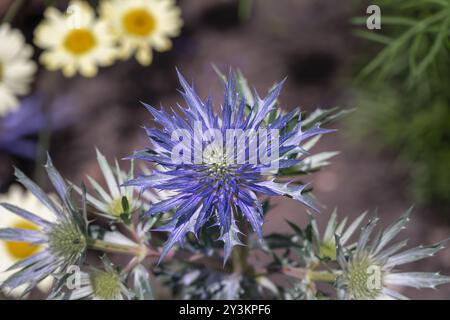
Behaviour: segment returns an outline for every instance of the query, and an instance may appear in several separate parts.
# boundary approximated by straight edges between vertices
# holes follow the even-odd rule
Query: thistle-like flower
[[[354,248],[354,244],[348,244],[350,239],[368,212],[363,213],[357,218],[346,228],[347,220],[346,216],[342,221],[338,223],[337,218],[337,210],[334,210],[327,224],[323,237],[321,238],[316,221],[312,215],[310,224],[312,232],[312,239],[313,245],[318,257],[325,259],[336,260],[337,256],[336,251],[336,239],[335,235],[338,235],[340,240],[340,244],[348,249]]]
[[[183,90],[182,94],[188,109],[178,106],[185,119],[175,112],[170,113],[145,105],[162,129],[147,128],[146,131],[153,145],[153,149],[136,152],[131,158],[145,160],[161,166],[164,170],[155,170],[152,175],[141,176],[125,184],[129,186],[138,186],[144,189],[154,188],[176,192],[173,196],[152,206],[147,213],[151,215],[175,210],[170,223],[160,229],[171,232],[169,238],[165,245],[161,259],[165,256],[174,244],[182,241],[188,232],[196,233],[208,222],[214,219],[214,224],[220,228],[220,238],[224,243],[224,258],[226,262],[234,245],[240,245],[238,224],[236,220],[240,216],[245,217],[258,237],[262,238],[263,213],[262,206],[255,193],[273,196],[279,195],[291,197],[311,208],[315,208],[310,200],[302,194],[306,186],[275,182],[280,169],[290,168],[301,161],[298,157],[306,152],[298,145],[311,137],[329,132],[316,126],[306,131],[302,130],[299,111],[282,114],[275,107],[284,81],[275,86],[263,100],[256,94],[253,102],[247,101],[238,92],[232,72],[230,71],[225,90],[225,97],[220,114],[215,114],[211,99],[202,101],[180,73],[179,77]],[[178,157],[182,153],[183,160]]]
[[[129,172],[127,173],[121,169],[117,160],[115,160],[114,165],[110,165],[104,155],[97,149],[96,152],[98,164],[107,186],[107,191],[95,180],[88,175],[87,178],[95,192],[95,196],[88,193],[86,195],[87,204],[94,208],[93,214],[112,220],[121,220],[125,222],[130,221],[132,213],[139,209],[145,210],[149,210],[149,203],[153,202],[157,202],[163,199],[164,194],[148,192],[140,197],[137,188],[130,187],[126,188],[120,186],[126,181],[134,178],[134,165],[132,165]],[[82,189],[74,185],[74,189],[82,195]]]
[[[24,293],[28,292],[44,279],[51,275],[58,276],[65,273],[68,267],[80,264],[87,247],[86,222],[80,210],[76,208],[70,198],[69,188],[53,165],[49,157],[46,167],[47,173],[60,199],[58,202],[49,196],[17,168],[15,173],[19,182],[23,185],[51,211],[55,218],[51,221],[33,213],[10,204],[1,202],[1,206],[36,226],[38,230],[20,227],[0,229],[0,239],[7,241],[20,242],[34,246],[38,245],[43,248],[36,253],[17,262],[8,269],[8,271],[16,271],[0,284],[0,289],[8,288],[13,289],[25,284],[28,286]]]
[[[443,248],[447,240],[428,246],[422,246],[399,252],[406,244],[406,240],[388,246],[389,242],[405,227],[409,220],[411,208],[395,222],[377,235],[369,245],[369,239],[379,218],[372,218],[362,230],[355,249],[351,251],[344,250],[337,236],[337,258],[343,273],[338,277],[337,282],[340,297],[346,299],[356,299],[360,300],[371,299],[409,299],[392,288],[395,287],[404,286],[418,288],[434,288],[438,285],[450,283],[450,277],[441,275],[437,273],[421,272],[397,272],[396,268],[401,265],[432,256]]]
[[[134,194],[133,188],[121,188],[120,185],[124,183],[125,180],[132,178],[132,171],[128,174],[121,170],[117,161],[115,161],[115,168],[111,167],[106,159],[97,148],[96,152],[98,164],[108,187],[108,191],[105,190],[99,183],[89,176],[87,178],[92,186],[98,198],[90,194],[86,194],[87,203],[96,209],[95,213],[109,219],[118,219],[125,214],[127,214],[135,210],[140,204]],[[74,189],[78,191],[81,195],[82,190],[74,185]]]
[[[62,296],[61,298],[72,300],[79,300],[83,299],[90,300],[128,300],[132,298],[132,293],[129,291],[124,283],[125,275],[120,274],[109,261],[108,259],[103,259],[103,265],[104,269],[102,270],[94,268],[89,272],[81,272],[79,282],[80,280],[79,287],[69,292],[66,296]]]
[[[0,241],[0,283],[11,275],[11,272],[3,272],[19,261],[29,257],[45,249],[39,245],[34,246],[21,242],[6,242]],[[0,203],[6,202],[13,205],[20,205],[24,210],[33,211],[38,217],[54,222],[54,216],[49,209],[42,204],[31,192],[23,190],[19,185],[15,184],[9,188],[8,193],[0,195]],[[38,230],[39,226],[10,212],[2,207],[0,207],[0,228],[17,228],[33,230]],[[49,276],[37,285],[40,290],[47,292],[51,288],[52,280]],[[9,296],[20,297],[23,293],[23,289],[27,289],[25,285],[5,293]]]

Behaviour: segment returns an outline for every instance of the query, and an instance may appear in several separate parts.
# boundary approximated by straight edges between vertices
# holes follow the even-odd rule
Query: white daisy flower
[[[141,65],[149,65],[152,61],[152,48],[158,51],[167,51],[173,46],[170,38],[178,36],[183,23],[181,17],[181,12],[173,0],[104,0],[101,5],[101,17],[109,23],[118,40],[120,47],[119,56],[123,59],[128,59],[134,54]]]
[[[44,247],[40,245],[32,245],[26,242],[0,241],[0,283],[13,274],[13,271],[5,271],[16,263],[42,251]],[[38,217],[54,222],[55,218],[52,212],[33,195],[30,191],[26,191],[16,184],[10,187],[8,193],[0,195],[0,203],[8,203],[12,205],[19,206],[25,210],[34,212]],[[40,230],[41,227],[11,212],[0,206],[0,228],[13,228],[35,230]],[[52,278],[48,277],[43,281],[38,284],[38,288],[43,291],[49,291],[52,283]],[[4,293],[14,297],[20,297],[28,285],[24,285],[20,287]]]
[[[19,104],[17,96],[26,95],[29,91],[31,83],[37,67],[35,63],[31,60],[33,53],[33,49],[30,45],[26,44],[24,36],[20,31],[12,29],[7,23],[0,26],[0,117],[5,115],[10,112],[16,110]]]
[[[44,13],[45,19],[35,30],[35,44],[45,50],[40,57],[40,62],[50,70],[55,70],[62,69],[63,74],[67,77],[73,77],[77,72],[86,77],[92,77],[96,75],[98,71],[98,66],[108,66],[114,63],[116,55],[116,50],[113,36],[108,32],[108,28],[105,22],[97,20],[94,11],[87,2],[74,0],[70,2],[68,13],[62,13],[53,7],[49,7]]]

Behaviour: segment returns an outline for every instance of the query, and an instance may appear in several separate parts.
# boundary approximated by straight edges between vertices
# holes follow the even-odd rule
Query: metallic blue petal
[[[25,219],[30,221],[35,224],[44,228],[50,228],[53,224],[50,222],[30,212],[10,204],[6,203],[0,203],[0,207],[1,206],[15,214]]]
[[[41,232],[32,230],[24,229],[8,228],[0,229],[0,239],[7,241],[22,242],[27,242],[33,244],[43,244],[47,242],[47,236]]]

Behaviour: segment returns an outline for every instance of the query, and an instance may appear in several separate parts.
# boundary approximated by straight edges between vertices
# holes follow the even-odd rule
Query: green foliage
[[[409,172],[411,179],[411,189],[417,201],[428,203],[439,201],[450,202],[450,173],[448,169],[450,155],[450,2],[429,0],[393,1],[380,0],[373,3],[380,6],[382,29],[378,31],[360,30],[354,31],[357,35],[382,45],[380,52],[363,67],[358,76],[356,84],[360,109],[350,123],[359,138],[375,135],[380,145],[390,147],[397,152],[404,168]],[[365,24],[365,17],[352,19],[355,24]]]
[[[449,57],[450,43],[449,39],[450,33],[450,2],[446,1],[419,0],[403,1],[394,0],[392,1],[380,0],[374,2],[381,7],[381,18],[382,28],[380,32],[365,30],[356,30],[356,34],[368,40],[381,43],[384,47],[363,69],[360,74],[359,80],[368,80],[379,83],[388,80],[396,80],[401,84],[406,84],[408,88],[421,87],[425,85],[426,89],[431,90],[437,85],[444,87],[443,80],[449,85]],[[366,17],[353,19],[353,23],[365,25]]]

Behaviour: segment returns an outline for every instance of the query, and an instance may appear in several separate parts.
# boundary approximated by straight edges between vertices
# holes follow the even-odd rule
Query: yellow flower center
[[[363,256],[354,260],[349,263],[348,270],[345,276],[347,287],[353,298],[358,300],[365,299],[376,299],[381,294],[383,286],[383,272],[381,267],[374,262],[367,256]]]
[[[19,260],[24,259],[36,253],[41,247],[40,245],[33,245],[26,242],[14,242],[6,241],[5,244],[7,252],[13,257]],[[40,230],[37,226],[27,221],[22,221],[12,226],[14,228],[32,230]]]
[[[121,290],[120,285],[120,278],[118,274],[114,272],[108,272],[98,271],[90,276],[93,290],[96,297],[103,300],[114,300],[119,298]]]
[[[123,17],[123,25],[126,31],[131,34],[137,36],[144,37],[148,36],[155,30],[156,26],[156,22],[155,18],[152,13],[145,9],[137,8],[138,9],[133,9],[127,12]]]
[[[94,35],[89,29],[74,29],[69,32],[66,37],[64,41],[64,45],[65,49],[75,55],[81,55],[85,54],[93,49],[97,45],[97,41]]]

